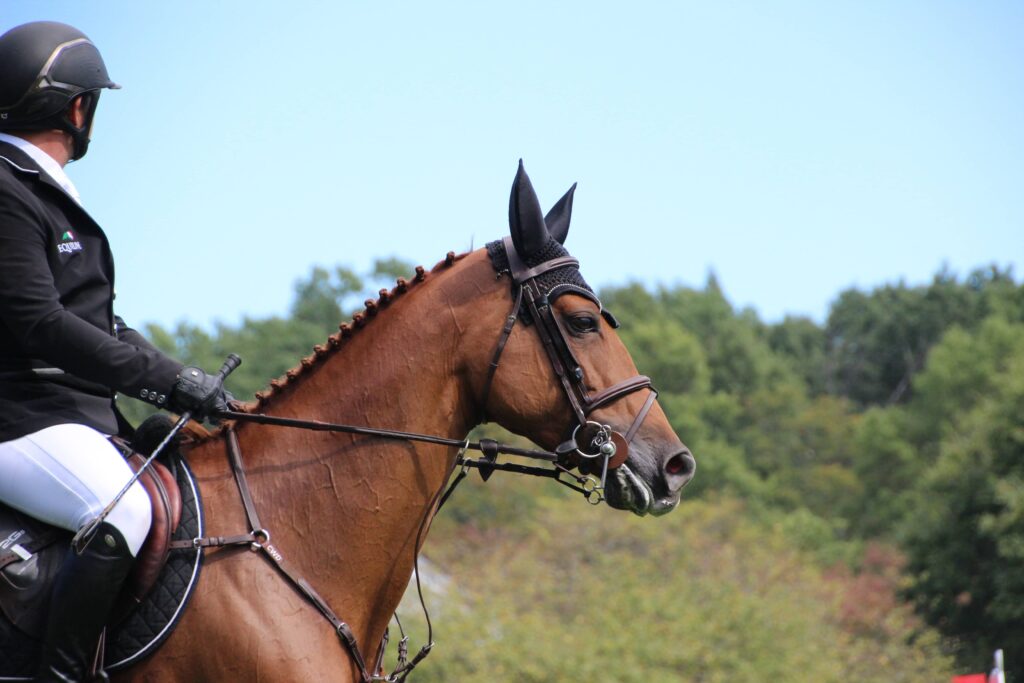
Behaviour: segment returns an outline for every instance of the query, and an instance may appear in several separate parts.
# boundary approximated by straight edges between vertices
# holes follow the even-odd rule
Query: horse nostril
[[[668,473],[672,475],[678,475],[685,469],[685,463],[680,455],[677,455],[670,459],[665,468]]]
[[[667,475],[674,479],[682,479],[681,486],[690,480],[695,472],[696,466],[695,460],[690,453],[685,451],[676,454],[666,462],[664,469]]]

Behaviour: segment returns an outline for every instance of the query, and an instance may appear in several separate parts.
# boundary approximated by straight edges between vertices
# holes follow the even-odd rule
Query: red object
[[[952,679],[952,683],[987,683],[988,679],[987,674],[982,673],[978,674],[971,674],[955,676]]]

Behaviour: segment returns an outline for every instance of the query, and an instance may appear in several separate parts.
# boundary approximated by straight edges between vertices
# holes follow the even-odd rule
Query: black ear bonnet
[[[610,325],[618,327],[617,321],[605,311],[593,290],[585,281],[580,273],[575,259],[551,265],[556,267],[532,272],[544,264],[570,256],[563,245],[568,234],[571,217],[575,183],[545,216],[542,212],[537,196],[521,159],[510,195],[509,210],[510,237],[486,244],[486,248],[493,267],[500,274],[509,274],[514,298],[517,296],[517,288],[531,282],[532,296],[552,301],[563,294],[572,293],[588,298],[596,304]],[[519,316],[525,325],[531,322],[528,306],[519,306]]]
[[[535,279],[543,294],[551,301],[566,293],[573,293],[590,299],[600,308],[602,315],[613,328],[619,327],[619,323],[612,314],[604,309],[596,294],[583,278],[578,268],[571,266],[565,266],[542,273]],[[543,248],[522,261],[529,267],[533,268],[553,259],[570,255],[566,248],[552,236]],[[486,244],[487,252],[496,273],[511,275],[505,240],[497,240]],[[530,324],[532,320],[527,308],[524,306],[520,308],[520,319],[526,324]],[[516,283],[512,282],[512,288],[516,288]]]
[[[541,274],[536,279],[543,293],[551,300],[564,293],[571,292],[587,297],[601,306],[593,290],[585,281],[577,268],[570,266],[564,266]],[[532,268],[553,259],[569,255],[565,247],[552,237],[543,248],[523,260],[528,267]],[[510,273],[510,266],[504,240],[498,240],[485,245],[495,271],[501,273]]]

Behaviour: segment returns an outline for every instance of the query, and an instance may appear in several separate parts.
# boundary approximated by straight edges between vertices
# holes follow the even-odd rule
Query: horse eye
[[[598,329],[598,322],[595,317],[587,314],[573,315],[568,320],[573,332],[580,333],[585,333],[596,332]]]

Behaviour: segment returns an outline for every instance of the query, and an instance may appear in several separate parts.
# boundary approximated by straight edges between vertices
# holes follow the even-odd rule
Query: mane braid
[[[339,351],[349,339],[376,317],[396,299],[427,279],[432,274],[449,268],[468,254],[457,255],[450,251],[443,260],[439,262],[428,272],[421,266],[416,266],[413,279],[398,278],[395,286],[392,290],[381,289],[376,300],[366,299],[364,310],[353,315],[351,322],[340,324],[338,332],[328,337],[325,343],[314,346],[312,354],[301,359],[299,364],[291,368],[281,377],[271,380],[267,388],[255,394],[255,401],[247,403],[241,408],[242,412],[257,412],[263,410],[275,395],[279,395],[292,386],[303,376],[320,365],[325,360]]]

